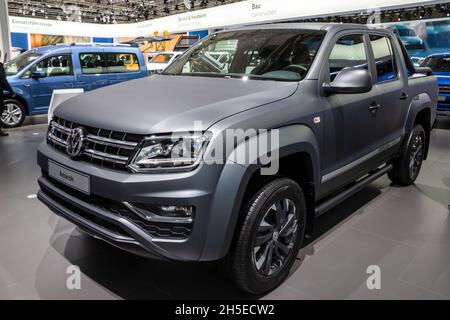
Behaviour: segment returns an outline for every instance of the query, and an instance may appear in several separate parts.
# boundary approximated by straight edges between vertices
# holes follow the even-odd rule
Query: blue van
[[[5,128],[17,127],[22,123],[27,115],[46,114],[48,109],[54,89],[82,88],[87,91],[129,80],[147,76],[147,67],[142,53],[139,48],[126,45],[107,45],[73,44],[71,45],[56,45],[43,47],[27,51],[5,64],[5,69],[9,82],[16,93],[16,97],[12,100],[5,91],[5,105],[0,116],[0,120]]]

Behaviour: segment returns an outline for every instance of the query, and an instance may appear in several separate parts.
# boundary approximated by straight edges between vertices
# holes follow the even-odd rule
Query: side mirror
[[[349,94],[362,93],[369,92],[372,88],[372,78],[370,73],[366,69],[360,68],[344,68],[338,73],[333,82],[323,84],[324,92],[331,93],[338,93]]]
[[[46,77],[46,73],[43,71],[33,71],[31,77],[35,79],[44,78]]]
[[[415,72],[417,73],[424,74],[428,76],[434,75],[433,74],[432,69],[428,67],[415,67]]]

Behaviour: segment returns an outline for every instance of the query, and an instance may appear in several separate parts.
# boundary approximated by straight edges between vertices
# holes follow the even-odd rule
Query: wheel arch
[[[416,124],[421,124],[424,128],[426,135],[426,146],[424,158],[425,160],[427,157],[429,148],[431,132],[433,124],[432,100],[428,94],[423,93],[414,97],[412,101],[410,106],[406,124],[405,129],[405,138],[403,142],[403,146],[402,150],[409,144],[410,134]]]
[[[203,250],[201,256],[201,260],[217,260],[223,258],[228,252],[235,237],[236,231],[239,224],[240,210],[246,199],[259,187],[265,182],[276,177],[284,176],[293,179],[302,187],[307,207],[307,234],[311,234],[313,224],[315,196],[320,179],[318,143],[313,131],[309,127],[302,125],[295,125],[279,129],[280,142],[279,147],[279,170],[277,174],[268,176],[261,175],[261,165],[253,163],[245,166],[231,162],[232,156],[229,157],[219,180],[212,203],[210,217],[206,231]],[[250,142],[247,140],[235,148],[243,147]],[[299,168],[301,170],[293,170]]]

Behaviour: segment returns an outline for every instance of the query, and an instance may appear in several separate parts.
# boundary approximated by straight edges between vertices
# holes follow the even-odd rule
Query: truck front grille
[[[440,85],[439,88],[439,93],[441,93],[450,94],[450,85]]]
[[[82,127],[87,133],[86,141],[79,159],[93,163],[97,165],[118,170],[127,170],[127,164],[129,159],[132,155],[136,147],[143,137],[139,135],[85,126],[71,121],[67,121],[55,116],[50,124],[47,140],[48,144],[60,151],[66,153],[66,149],[68,144],[67,140],[72,129]]]

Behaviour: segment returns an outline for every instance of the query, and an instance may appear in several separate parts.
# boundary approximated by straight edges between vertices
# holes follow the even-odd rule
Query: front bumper
[[[439,96],[439,98],[437,106],[437,115],[442,116],[450,116],[450,94],[444,93],[440,93]],[[445,99],[446,100],[441,100],[441,99]]]
[[[218,165],[201,166],[194,171],[182,173],[158,174],[134,174],[116,171],[96,166],[85,162],[73,160],[43,143],[38,149],[38,163],[42,170],[42,176],[39,180],[40,190],[37,197],[54,212],[70,221],[90,234],[115,246],[133,253],[152,258],[181,261],[200,261],[204,244],[207,225],[209,221],[211,203],[216,185],[221,173],[222,167]],[[190,205],[195,207],[194,220],[189,230],[184,230],[185,237],[174,238],[170,236],[159,237],[150,232],[148,226],[129,214],[121,214],[121,210],[111,209],[122,202],[168,205]],[[87,196],[64,185],[48,176],[48,163],[49,159],[71,169],[89,175],[91,195]],[[166,232],[165,227],[160,227]]]

